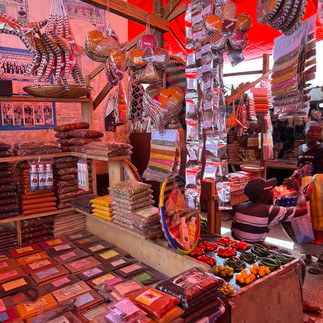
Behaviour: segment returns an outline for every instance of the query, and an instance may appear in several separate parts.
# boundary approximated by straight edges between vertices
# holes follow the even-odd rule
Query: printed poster
[[[8,0],[4,1],[0,1],[0,11],[16,19],[21,23],[25,23],[29,22],[29,14],[27,2],[26,0]]]

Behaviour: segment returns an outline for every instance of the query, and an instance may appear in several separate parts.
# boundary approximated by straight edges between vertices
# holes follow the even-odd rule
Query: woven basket
[[[69,86],[70,90],[68,92],[64,91],[63,86],[55,85],[35,85],[33,86],[28,86],[23,88],[24,91],[33,96],[37,97],[60,98],[77,98],[88,95],[90,93],[91,89],[90,87],[83,87],[79,85],[71,85]]]

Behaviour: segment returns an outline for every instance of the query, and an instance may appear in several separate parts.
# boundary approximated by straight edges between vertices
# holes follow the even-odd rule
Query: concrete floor
[[[304,299],[308,301],[310,304],[320,306],[323,310],[323,274],[315,275],[311,274],[307,272],[306,275],[303,290]],[[286,249],[291,252],[293,256],[298,257],[304,256],[300,252],[294,249],[294,243],[289,238],[283,231],[279,224],[272,228],[267,237],[266,242],[280,247]],[[231,236],[231,218],[229,214],[224,214],[222,220],[221,235],[226,236]],[[323,313],[318,314],[314,314],[306,313],[317,323],[323,323]],[[307,266],[307,270],[313,266]],[[318,258],[313,258],[315,262]],[[315,263],[314,261],[314,266],[318,266]]]

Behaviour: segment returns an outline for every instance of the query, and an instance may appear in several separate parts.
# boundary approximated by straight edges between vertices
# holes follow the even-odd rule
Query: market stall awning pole
[[[156,28],[156,30],[163,32],[169,32],[169,23],[165,20],[142,9],[121,0],[110,0],[110,6],[109,10],[113,13],[125,18],[136,22],[143,25],[146,25],[146,19],[149,14],[149,20],[150,24]],[[107,9],[106,0],[81,0],[81,1],[102,9]]]

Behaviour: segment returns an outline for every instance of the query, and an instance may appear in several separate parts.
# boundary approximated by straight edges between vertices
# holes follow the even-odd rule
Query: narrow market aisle
[[[303,289],[304,297],[310,304],[320,306],[323,310],[323,274],[315,275],[306,272],[305,282]],[[283,231],[280,224],[278,224],[272,228],[270,232],[267,237],[266,242],[277,246],[286,249],[291,252],[293,256],[298,257],[304,256],[301,253],[294,249],[294,244],[289,238]],[[227,213],[223,213],[222,219],[221,232],[222,236],[231,236],[231,216]],[[323,313],[319,314],[313,314],[307,313],[317,323],[323,323]],[[312,267],[312,265],[307,266],[307,270]],[[318,266],[315,264],[314,262],[314,266]],[[313,259],[316,261],[316,258]]]

